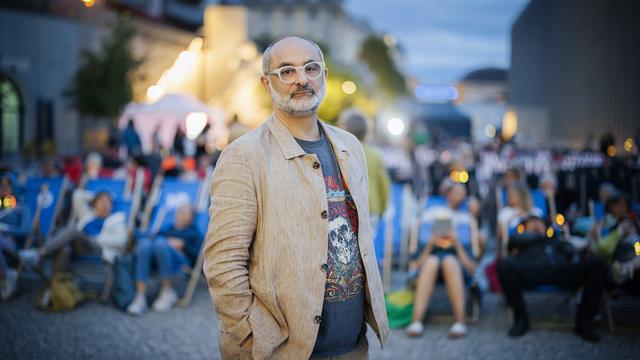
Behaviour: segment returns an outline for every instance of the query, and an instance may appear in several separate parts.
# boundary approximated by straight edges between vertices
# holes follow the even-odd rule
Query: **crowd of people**
[[[565,169],[553,165],[558,161],[550,159],[547,167],[529,169],[518,165],[518,155],[512,146],[474,151],[471,145],[462,143],[438,147],[416,147],[410,161],[397,163],[384,146],[379,149],[368,145],[367,129],[371,121],[364,114],[350,110],[341,115],[338,125],[354,134],[363,144],[368,164],[370,219],[375,230],[389,207],[391,182],[404,182],[410,185],[419,210],[413,215],[417,224],[430,222],[430,232],[421,233],[413,258],[415,296],[411,321],[406,328],[408,336],[420,336],[424,330],[424,318],[437,282],[444,282],[455,320],[448,334],[455,338],[467,334],[465,303],[470,284],[484,291],[500,291],[514,315],[509,335],[520,336],[529,331],[530,323],[522,291],[544,284],[582,290],[582,299],[576,312],[575,333],[590,341],[599,341],[591,321],[599,312],[603,294],[640,293],[640,224],[637,218],[637,196],[629,182],[639,174],[635,163],[606,158],[601,168]],[[204,237],[194,225],[194,208],[192,204],[180,205],[171,225],[153,234],[136,233],[134,247],[130,246],[124,214],[113,211],[113,194],[106,191],[92,192],[83,188],[88,180],[102,178],[133,178],[140,168],[143,172],[143,193],[148,194],[157,175],[203,180],[208,169],[215,165],[217,153],[209,154],[200,143],[197,151],[185,157],[183,145],[170,150],[155,146],[149,154],[144,154],[134,127],[131,121],[118,139],[112,139],[105,151],[86,154],[83,161],[78,157],[43,161],[38,169],[7,169],[0,178],[0,280],[2,301],[15,294],[19,268],[38,270],[46,259],[51,259],[53,272],[67,271],[71,254],[100,253],[109,262],[129,251],[136,255],[135,297],[126,310],[138,316],[148,310],[147,287],[153,268],[161,278],[161,292],[151,307],[157,311],[169,311],[179,298],[172,285],[172,276],[195,263]],[[33,215],[22,199],[19,189],[24,176],[67,176],[76,187],[70,192],[57,229],[51,237],[33,247],[21,249],[32,230]],[[493,164],[495,168],[487,172],[487,152],[499,156],[510,150],[506,167]],[[460,233],[459,224],[469,224],[473,246],[465,246],[468,236]],[[422,207],[422,203],[436,196],[444,198],[442,203],[434,207]],[[468,175],[463,178],[453,174],[463,172]]]
[[[575,333],[589,341],[596,342],[600,339],[593,326],[593,319],[602,312],[605,299],[624,294],[639,295],[640,238],[638,234],[638,183],[640,179],[637,153],[615,158],[594,151],[572,152],[549,149],[518,149],[511,143],[476,146],[457,141],[436,145],[419,145],[385,160],[395,181],[407,183],[413,191],[418,211],[407,216],[415,217],[416,228],[428,224],[431,232],[418,235],[426,245],[413,254],[418,273],[411,285],[415,290],[413,316],[406,329],[407,336],[420,336],[424,330],[424,319],[435,284],[440,280],[445,283],[455,321],[448,334],[453,337],[461,337],[466,333],[464,305],[465,297],[464,286],[472,290],[499,292],[513,313],[513,323],[508,332],[510,336],[521,336],[530,329],[530,321],[523,295],[524,290],[533,290],[543,285],[553,285],[560,289],[581,289],[581,299],[575,315]],[[460,239],[469,237],[456,227],[461,212],[473,217],[479,233],[476,242],[481,249],[479,256],[474,256],[460,244]],[[447,200],[435,208],[428,207],[430,199],[440,196]],[[396,161],[404,155],[408,161]]]
[[[172,220],[164,222],[160,229],[143,231],[141,224],[149,214],[135,213],[134,228],[130,229],[127,210],[114,208],[122,195],[107,189],[85,189],[89,181],[101,179],[127,179],[125,192],[133,192],[137,181],[141,181],[141,202],[148,201],[154,179],[159,176],[170,176],[185,180],[203,180],[211,168],[216,155],[201,151],[190,156],[174,149],[168,151],[155,146],[151,153],[143,154],[138,136],[131,122],[118,137],[112,138],[104,151],[87,153],[83,159],[78,156],[42,160],[39,164],[27,167],[3,168],[0,177],[0,292],[2,301],[8,300],[17,290],[18,275],[22,271],[31,271],[52,279],[54,275],[71,271],[70,258],[81,255],[99,255],[109,267],[114,265],[116,259],[128,253],[135,255],[135,297],[126,310],[135,316],[147,312],[146,289],[152,274],[157,273],[160,279],[161,291],[152,308],[157,311],[169,311],[179,298],[172,284],[176,276],[194,266],[205,235],[195,224],[196,204],[183,200],[177,205]],[[28,177],[55,178],[65,177],[70,183],[61,201],[60,211],[51,234],[40,234],[36,224],[41,221],[39,205],[54,201],[50,192],[42,192],[38,197],[36,209],[30,206],[24,185]]]

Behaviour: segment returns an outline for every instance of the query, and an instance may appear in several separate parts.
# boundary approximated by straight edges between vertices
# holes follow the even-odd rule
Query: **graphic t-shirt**
[[[320,162],[327,194],[329,227],[325,293],[320,327],[312,355],[318,357],[336,356],[355,350],[365,332],[364,313],[364,297],[363,288],[365,283],[363,267],[358,246],[358,216],[355,204],[350,194],[345,188],[342,176],[330,144],[322,133],[322,139],[315,141],[296,140],[305,152],[316,154]]]

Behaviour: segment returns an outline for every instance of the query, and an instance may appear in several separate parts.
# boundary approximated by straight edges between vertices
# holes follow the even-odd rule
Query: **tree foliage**
[[[368,64],[369,68],[375,76],[377,82],[385,96],[391,99],[395,99],[398,96],[406,94],[407,90],[404,77],[397,69],[393,58],[390,56],[389,49],[382,39],[375,36],[370,36],[363,42],[359,57]]]
[[[85,49],[81,54],[80,66],[75,75],[67,94],[73,104],[81,115],[99,118],[115,118],[124,106],[133,99],[131,79],[132,74],[142,63],[142,59],[136,59],[132,53],[130,46],[135,33],[133,26],[124,20],[120,19],[110,35],[104,40],[101,50],[95,53]]]

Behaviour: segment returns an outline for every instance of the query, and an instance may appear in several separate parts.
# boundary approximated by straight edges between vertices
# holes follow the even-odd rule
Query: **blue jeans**
[[[154,239],[146,238],[139,239],[138,244],[136,262],[136,280],[142,282],[148,282],[154,262],[161,278],[166,279],[174,276],[180,273],[183,266],[190,264],[185,255],[179,252],[170,246],[166,238],[162,237],[158,237]]]
[[[11,238],[4,236],[0,233],[0,277],[4,277],[8,268],[7,261],[5,255],[9,255],[15,257],[17,256],[17,253],[15,244]]]

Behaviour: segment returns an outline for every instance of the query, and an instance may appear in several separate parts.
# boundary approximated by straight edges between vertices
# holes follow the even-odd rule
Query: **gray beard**
[[[293,117],[300,117],[312,115],[316,112],[326,93],[326,87],[324,83],[320,89],[308,99],[294,99],[287,95],[282,95],[275,90],[272,86],[271,81],[269,81],[269,88],[273,103],[276,108]]]

